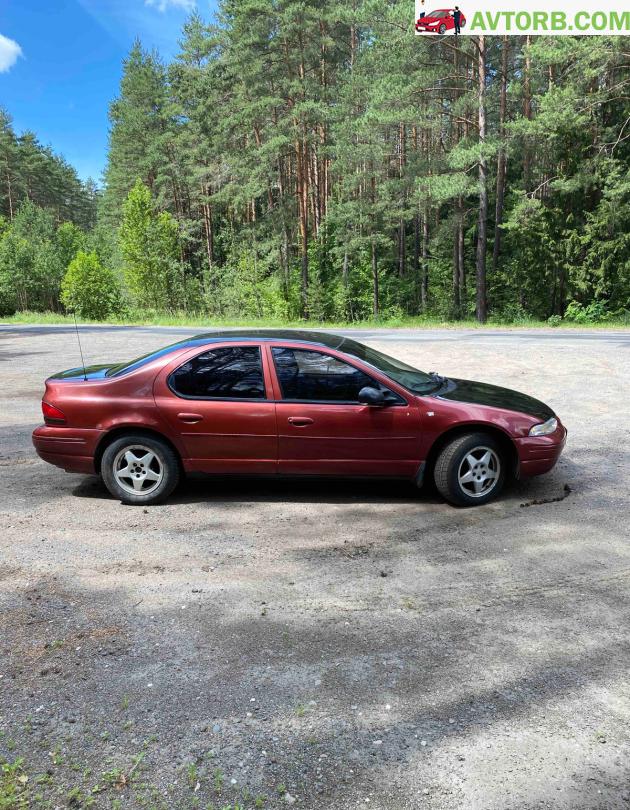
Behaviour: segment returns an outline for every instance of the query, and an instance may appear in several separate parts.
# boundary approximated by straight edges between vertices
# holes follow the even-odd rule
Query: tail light
[[[42,401],[42,411],[46,424],[65,424],[67,420],[63,412],[58,408],[45,401]]]

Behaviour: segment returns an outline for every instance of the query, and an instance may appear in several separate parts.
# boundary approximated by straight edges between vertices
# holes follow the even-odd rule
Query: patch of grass
[[[50,756],[54,765],[58,766],[62,765],[65,759],[61,751],[61,747],[62,746],[58,745],[50,752]]]
[[[221,791],[225,778],[225,777],[220,767],[216,767],[213,774],[213,779],[214,787],[217,792]]]
[[[199,781],[199,772],[197,767],[195,763],[189,763],[186,769],[188,783],[191,788],[194,789]]]
[[[49,651],[52,650],[60,650],[63,646],[63,639],[58,638],[48,643],[44,644],[44,649]]]
[[[23,760],[19,758],[12,763],[7,762],[0,760],[0,810],[26,810],[30,806],[29,791],[29,778],[23,767]]]
[[[302,320],[217,318],[185,313],[131,313],[127,316],[108,320],[107,325],[133,325],[199,327],[209,328],[220,327],[297,328],[342,329],[387,328],[437,328],[452,329],[456,328],[477,329],[537,329],[541,328],[572,329],[628,329],[630,322],[627,315],[592,324],[581,324],[562,319],[559,323],[533,319],[528,319],[517,322],[501,322],[498,316],[483,325],[472,319],[457,321],[448,321],[436,316],[408,316],[357,321],[326,321]],[[1,323],[10,324],[39,324],[43,325],[74,324],[72,316],[51,312],[33,312],[27,311],[4,317]],[[102,323],[81,318],[81,324],[97,324]]]

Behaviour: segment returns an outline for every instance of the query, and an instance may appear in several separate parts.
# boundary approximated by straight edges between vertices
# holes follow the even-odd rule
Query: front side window
[[[189,360],[173,372],[169,378],[169,386],[177,394],[184,397],[205,399],[209,398],[230,399],[265,399],[265,390],[260,349],[255,346],[233,346],[212,349]]]
[[[391,402],[402,402],[402,399],[360,370],[329,355],[314,351],[279,347],[272,348],[276,371],[284,400],[358,403],[358,392],[364,387],[369,386],[386,393]]]

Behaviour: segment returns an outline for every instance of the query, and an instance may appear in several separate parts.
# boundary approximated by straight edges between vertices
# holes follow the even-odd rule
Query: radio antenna
[[[78,326],[76,315],[76,311],[73,311],[75,328],[81,359],[82,366],[83,370],[84,381],[87,381],[87,376],[85,363],[83,355]]]

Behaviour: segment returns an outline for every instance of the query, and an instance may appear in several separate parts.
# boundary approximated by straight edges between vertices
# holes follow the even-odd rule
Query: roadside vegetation
[[[109,154],[102,186],[81,182],[72,168],[29,133],[16,134],[7,114],[0,115],[0,317],[74,312],[83,320],[125,322],[431,325],[444,322],[530,325],[627,324],[630,305],[630,138],[628,134],[630,73],[622,37],[414,37],[409,2],[377,2],[223,0],[213,25],[194,12],[181,33],[180,52],[168,65],[137,41],[125,61],[118,97],[111,103]]]
[[[544,321],[526,316],[510,320],[500,314],[490,316],[486,323],[482,324],[472,317],[458,320],[444,320],[432,315],[382,317],[351,321],[330,320],[263,318],[220,318],[184,312],[158,312],[128,310],[123,314],[109,315],[104,319],[79,316],[77,324],[109,325],[204,327],[208,329],[237,327],[315,329],[367,329],[376,328],[395,329],[399,328],[428,329],[503,329],[507,328],[530,329],[548,328],[573,329],[630,329],[630,313],[601,320],[571,320],[567,318],[551,318]],[[0,322],[7,324],[74,325],[75,321],[73,313],[25,311],[1,318]]]

